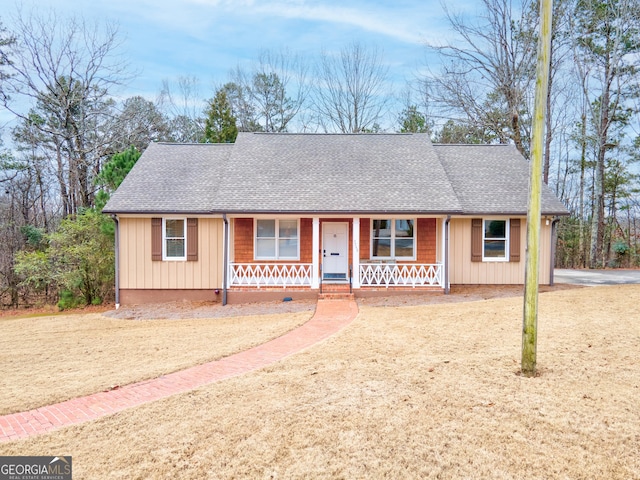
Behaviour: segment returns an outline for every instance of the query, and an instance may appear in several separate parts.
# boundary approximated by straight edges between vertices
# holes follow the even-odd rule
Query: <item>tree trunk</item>
[[[586,136],[586,114],[583,110],[582,116],[581,141],[580,174],[579,191],[579,245],[580,265],[584,268],[587,262],[585,239],[585,181],[586,159],[586,149],[587,145]]]
[[[605,184],[604,180],[605,172],[605,160],[608,138],[610,90],[609,92],[611,81],[610,68],[607,68],[607,78],[605,80],[605,88],[601,96],[598,148],[596,167],[596,172],[594,190],[594,209],[592,217],[591,229],[590,268],[603,268],[604,243],[605,203]]]
[[[604,218],[604,163],[600,164],[600,155],[599,153],[596,168],[596,174],[594,188],[594,203],[591,224],[591,237],[589,263],[590,268],[602,268],[601,256],[603,248]]]
[[[529,157],[528,153],[524,148],[520,127],[519,114],[517,110],[517,105],[513,105],[511,111],[512,109],[511,125],[513,136],[513,140],[515,145],[518,150],[525,158]]]
[[[60,190],[60,196],[62,200],[62,214],[64,218],[71,213],[71,204],[69,196],[69,191],[67,187],[67,183],[65,182],[64,167],[64,163],[62,157],[61,147],[56,141],[56,151],[57,169],[56,176]]]

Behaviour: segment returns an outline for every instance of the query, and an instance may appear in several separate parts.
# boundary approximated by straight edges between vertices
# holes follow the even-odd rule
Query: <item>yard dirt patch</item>
[[[540,377],[528,379],[518,375],[522,322],[522,298],[504,297],[452,304],[433,304],[379,307],[361,302],[359,318],[342,332],[320,344],[265,369],[50,434],[0,445],[1,455],[39,455],[50,452],[74,456],[74,478],[411,478],[461,478],[514,479],[581,478],[640,479],[640,409],[640,371],[637,354],[640,348],[640,285],[623,286],[562,289],[540,295],[538,358]]]

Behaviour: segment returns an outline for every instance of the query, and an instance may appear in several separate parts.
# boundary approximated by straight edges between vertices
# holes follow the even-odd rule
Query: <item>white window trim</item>
[[[510,224],[509,219],[501,218],[483,218],[482,229],[482,262],[509,262],[510,256],[510,244],[509,240],[510,230]],[[505,255],[503,258],[499,257],[485,257],[485,240],[487,240],[485,236],[485,226],[487,221],[505,221]],[[488,239],[489,240],[500,240],[502,239],[497,239]]]
[[[291,218],[254,218],[254,228],[253,232],[254,248],[254,260],[282,260],[299,261],[300,257],[300,245],[301,241],[300,224],[300,218],[296,219],[297,239],[297,246],[296,257],[284,257],[279,255],[279,226],[280,220],[291,221]],[[258,220],[275,220],[275,247],[276,255],[272,257],[258,256],[257,247],[257,238],[258,228],[257,226]]]
[[[415,261],[417,257],[417,239],[418,231],[417,224],[418,226],[417,218],[403,217],[389,217],[385,218],[371,218],[370,223],[370,259],[381,260],[396,260]],[[413,255],[409,257],[407,256],[395,256],[395,242],[396,238],[395,233],[395,224],[397,220],[409,220],[413,221],[414,228],[413,235]],[[391,238],[391,250],[393,254],[390,256],[373,256],[373,247],[374,235],[373,224],[375,220],[390,220],[392,225]],[[403,238],[410,238],[408,237],[400,237]]]
[[[187,221],[186,217],[162,217],[162,253],[163,261],[187,261]],[[184,246],[184,256],[176,257],[178,256],[167,256],[166,245],[167,247],[166,224],[166,220],[183,220]]]

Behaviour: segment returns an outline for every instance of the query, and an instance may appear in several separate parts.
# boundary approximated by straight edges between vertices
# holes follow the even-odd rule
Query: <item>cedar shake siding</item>
[[[437,246],[439,243],[437,239],[437,220],[434,218],[418,218],[416,232],[416,261],[402,259],[400,263],[433,264],[437,262]],[[360,260],[365,262],[370,259],[371,249],[371,218],[360,218]],[[400,217],[407,218],[411,216],[401,215]]]
[[[233,247],[232,263],[312,263],[312,218],[303,218],[299,219],[300,230],[299,234],[300,250],[300,260],[269,260],[255,259],[254,248],[254,232],[255,218],[233,218],[233,237],[232,241]],[[416,234],[416,259],[412,261],[403,259],[401,263],[433,264],[437,262],[438,234],[437,222],[436,218],[418,218]],[[370,259],[371,249],[371,218],[360,218],[360,261],[366,261]],[[349,263],[353,264],[353,253],[351,248],[353,237],[353,220],[346,218],[320,218],[320,248],[322,252],[322,224],[334,222],[348,224],[349,244]]]
[[[256,260],[254,251],[255,245],[254,230],[255,218],[234,218],[232,222],[233,224],[233,236],[232,240],[233,246],[233,263],[284,263],[280,260]],[[287,260],[286,263],[312,263],[312,218],[300,218],[299,223],[300,260]]]

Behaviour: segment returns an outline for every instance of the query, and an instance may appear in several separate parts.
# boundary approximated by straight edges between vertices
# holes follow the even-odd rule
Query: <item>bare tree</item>
[[[303,107],[308,98],[309,86],[307,79],[308,66],[302,57],[287,50],[275,51],[265,50],[260,53],[258,64],[258,70],[254,72],[252,93],[258,112],[265,120],[265,131],[283,132],[287,130],[290,123]]]
[[[531,87],[534,75],[536,45],[535,34],[537,19],[531,0],[521,0],[516,8],[510,0],[482,0],[482,12],[473,23],[461,15],[453,13],[445,7],[447,18],[452,29],[459,37],[459,42],[442,45],[430,45],[429,48],[435,50],[442,60],[442,68],[439,74],[432,76],[436,83],[437,101],[447,116],[462,120],[481,130],[491,129],[500,142],[513,141],[520,152],[527,156],[529,151]]]
[[[240,131],[286,132],[307,101],[309,93],[309,86],[307,78],[308,66],[301,56],[288,50],[275,51],[263,50],[260,54],[257,62],[248,69],[237,66],[230,74],[231,81],[224,86],[233,114],[238,119],[238,127]]]
[[[175,83],[166,79],[162,81],[162,88],[158,100],[159,109],[168,116],[172,131],[171,135],[173,140],[179,142],[200,142],[204,135],[204,119],[202,113],[206,107],[200,89],[200,80],[194,76],[179,76]]]
[[[56,213],[55,200],[51,198],[52,189],[50,183],[49,164],[40,146],[42,135],[36,128],[32,128],[23,121],[19,126],[14,128],[12,132],[14,139],[19,136],[21,142],[14,142],[13,150],[0,150],[0,245],[0,305],[18,307],[21,290],[19,278],[14,271],[15,256],[28,243],[37,244],[38,239],[50,226],[52,217]]]
[[[236,120],[238,131],[243,132],[252,132],[263,130],[258,122],[254,105],[251,103],[250,86],[244,85],[244,80],[245,72],[237,66],[230,74],[232,81],[226,83],[219,89],[215,89],[224,91],[231,108],[231,114]]]
[[[61,21],[54,12],[25,14],[20,10],[16,16],[14,33],[17,40],[14,57],[6,69],[11,77],[0,84],[0,102],[22,121],[31,122],[34,114],[40,119],[32,124],[44,135],[56,159],[60,193],[63,203],[63,214],[75,213],[79,207],[91,206],[93,199],[92,179],[98,172],[111,138],[102,127],[108,120],[113,103],[109,96],[110,89],[126,81],[130,77],[125,73],[127,66],[116,56],[119,43],[117,26],[109,23],[103,25],[87,24],[83,19],[72,17]],[[31,110],[24,111],[24,103],[31,103]]]
[[[546,104],[547,113],[546,118],[543,163],[543,183],[549,184],[550,174],[552,163],[552,154],[553,142],[557,135],[562,136],[563,132],[571,129],[574,123],[567,117],[567,112],[575,113],[572,105],[575,101],[575,89],[571,87],[574,82],[572,78],[571,53],[571,42],[569,30],[571,0],[556,0],[554,4],[551,34],[549,83]]]
[[[155,103],[139,96],[135,96],[126,99],[122,104],[120,113],[112,119],[110,129],[113,133],[114,139],[111,150],[111,154],[123,151],[134,145],[139,152],[143,152],[152,141],[170,141],[170,128],[168,120]]]
[[[605,2],[594,0],[577,0],[573,14],[572,37],[575,43],[575,64],[584,94],[586,113],[583,117],[585,128],[588,121],[593,129],[596,149],[595,164],[594,199],[592,212],[589,266],[595,268],[604,266],[606,255],[604,246],[605,232],[606,161],[610,152],[619,146],[621,136],[612,134],[620,125],[626,126],[629,108],[627,104],[638,92],[638,76],[640,44],[637,39],[640,32],[640,3],[636,0],[616,0]]]
[[[317,82],[314,86],[313,99],[313,106],[318,116],[319,122],[326,131],[335,130],[344,133],[359,133],[378,130],[378,124],[386,113],[391,97],[388,81],[388,67],[384,64],[382,51],[375,47],[369,49],[359,43],[354,43],[342,49],[337,56],[323,50],[316,71]]]
[[[8,73],[6,73],[5,68],[10,65],[11,61],[10,56],[10,50],[15,43],[15,38],[7,34],[6,30],[3,26],[1,21],[0,23],[0,84],[8,77]]]
[[[399,131],[403,133],[405,132],[426,133],[432,134],[434,130],[435,122],[432,112],[431,89],[430,82],[424,78],[419,78],[412,82],[407,82],[400,95],[400,103],[402,110],[398,116],[398,120]]]

